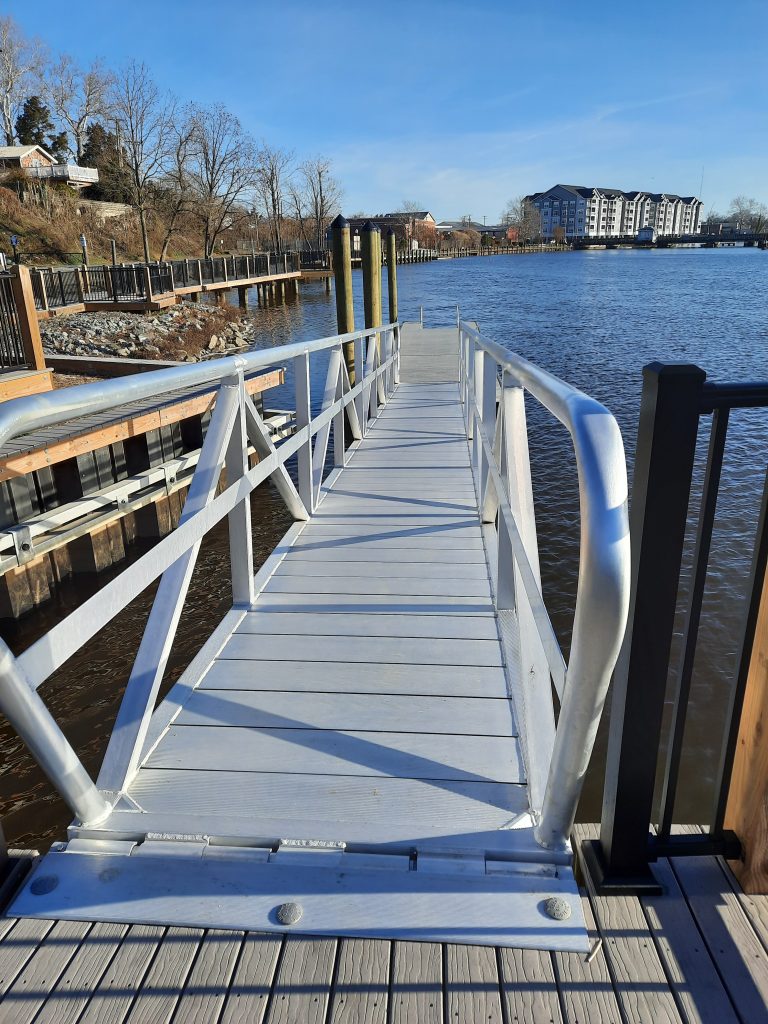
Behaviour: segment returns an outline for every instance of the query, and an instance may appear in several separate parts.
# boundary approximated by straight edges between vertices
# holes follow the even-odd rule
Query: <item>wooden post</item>
[[[387,262],[388,284],[389,316],[390,323],[396,322],[398,318],[397,271],[396,237],[394,229],[390,227],[387,233]]]
[[[768,894],[768,745],[765,738],[768,727],[768,573],[764,580],[750,659],[725,819],[725,827],[733,830],[741,842],[744,852],[744,860],[728,862],[747,894]]]
[[[351,249],[349,224],[343,216],[339,214],[331,224],[332,240],[332,254],[336,294],[337,327],[339,334],[354,332],[354,311],[351,262]],[[355,384],[354,342],[347,342],[344,346],[344,358],[351,384]]]
[[[117,256],[116,249],[116,243],[115,239],[111,239],[111,248],[112,264],[114,267],[117,263],[116,254]]]
[[[380,326],[382,322],[381,293],[381,262],[380,231],[374,223],[369,221],[363,228],[361,238],[361,246],[364,304],[365,328]]]
[[[38,318],[36,310],[29,269],[22,265],[15,265],[11,271],[11,286],[20,326],[21,336],[25,357],[31,368],[42,370],[46,369],[39,328]]]

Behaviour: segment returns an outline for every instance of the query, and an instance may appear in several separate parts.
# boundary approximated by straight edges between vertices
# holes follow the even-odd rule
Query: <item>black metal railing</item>
[[[29,364],[25,354],[18,311],[14,300],[10,275],[6,273],[0,273],[0,371],[14,370],[28,367]]]
[[[714,800],[706,833],[676,836],[672,831],[686,724],[724,453],[731,409],[768,408],[768,383],[720,384],[707,382],[705,371],[693,365],[656,363],[645,366],[630,516],[633,567],[629,626],[614,678],[600,840],[583,846],[586,864],[596,884],[604,893],[660,889],[648,864],[660,856],[689,854],[740,857],[740,840],[723,827],[745,689],[768,553],[768,473],[764,476],[761,502],[737,644],[736,672],[730,692],[714,786]],[[691,577],[688,586],[680,587],[700,419],[711,417],[708,448],[695,527]],[[669,740],[659,773],[659,757],[676,617],[682,611],[684,616],[679,663],[675,672]],[[660,811],[654,814],[654,794],[660,781]]]
[[[200,260],[188,259],[146,264],[91,265],[80,268],[31,269],[32,285],[36,308],[40,310],[54,309],[90,301],[146,301],[151,297],[169,294],[179,289],[204,285],[232,283],[299,271],[299,254],[262,254],[247,256],[212,257]]]

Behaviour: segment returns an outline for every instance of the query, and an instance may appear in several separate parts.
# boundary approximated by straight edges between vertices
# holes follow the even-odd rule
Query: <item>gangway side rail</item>
[[[318,434],[324,451],[330,427],[334,431],[333,468],[345,465],[344,418],[348,418],[352,435],[358,438],[392,392],[399,375],[400,323],[216,360],[199,365],[175,367],[124,378],[96,382],[6,402],[0,412],[0,452],[7,441],[21,433],[201,383],[218,385],[215,413],[193,475],[179,527],[122,572],[16,658],[0,639],[0,708],[82,825],[95,825],[105,819],[135,773],[202,538],[226,517],[229,521],[234,609],[248,605],[253,589],[253,567],[250,537],[250,493],[271,476],[296,521],[308,520],[317,502],[318,482],[313,473],[313,456]],[[59,667],[157,578],[162,576],[97,784],[93,781],[36,690]],[[243,384],[246,373],[291,360],[296,383],[297,427],[295,434],[275,447]],[[328,381],[321,409],[313,412],[310,387],[310,357],[325,352],[340,372],[337,381]],[[355,345],[355,365],[364,369],[352,385],[340,354],[348,341]],[[286,470],[286,462],[295,454],[298,462],[298,488]],[[215,498],[216,484],[224,467],[227,473],[227,488]],[[248,445],[257,450],[261,461],[248,469]]]
[[[495,536],[496,556],[495,600],[503,633],[505,615],[517,614],[520,635],[522,692],[517,695],[528,762],[531,808],[538,819],[534,836],[543,847],[558,849],[567,845],[611,677],[625,632],[629,605],[630,565],[626,462],[622,438],[614,417],[602,404],[522,357],[485,338],[475,327],[459,318],[460,390],[472,456],[478,504],[484,522]],[[527,391],[567,429],[573,445],[578,473],[580,516],[580,547],[578,581],[570,657],[566,667],[542,597],[524,401]],[[554,682],[561,703],[555,730],[550,683]]]

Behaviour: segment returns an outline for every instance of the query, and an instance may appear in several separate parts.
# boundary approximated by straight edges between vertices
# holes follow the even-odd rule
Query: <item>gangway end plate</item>
[[[369,854],[358,867],[353,853],[318,867],[302,858],[296,863],[282,863],[280,857],[241,856],[194,856],[192,850],[182,858],[162,851],[142,856],[68,851],[47,853],[8,909],[9,916],[246,930],[295,931],[315,935],[358,936],[587,952],[588,944],[579,891],[569,868],[559,868],[557,873],[487,873],[408,870],[407,858],[381,858],[382,868],[372,867]],[[571,915],[562,921],[548,915],[545,904],[553,897],[563,897]],[[286,922],[285,906],[291,908],[290,918],[299,918]]]

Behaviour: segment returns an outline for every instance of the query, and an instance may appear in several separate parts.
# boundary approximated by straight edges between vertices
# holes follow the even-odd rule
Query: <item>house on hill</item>
[[[99,171],[95,168],[82,167],[76,164],[60,163],[40,145],[0,146],[0,176],[3,171],[21,170],[29,178],[64,182],[77,189],[83,188],[94,184],[99,181]]]

